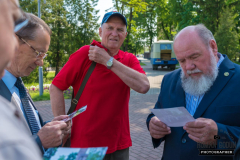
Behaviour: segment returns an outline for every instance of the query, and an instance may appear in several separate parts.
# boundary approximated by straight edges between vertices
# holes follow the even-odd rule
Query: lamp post
[[[41,97],[43,94],[43,70],[42,66],[39,66],[39,93]],[[40,3],[41,1],[42,0],[38,0],[38,17],[41,18],[41,8],[40,4],[42,3]],[[45,3],[47,2],[44,0],[44,4]]]

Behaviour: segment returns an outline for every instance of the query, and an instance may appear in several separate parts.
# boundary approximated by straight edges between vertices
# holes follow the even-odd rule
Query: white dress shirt
[[[26,117],[22,103],[20,97],[19,90],[14,84],[16,83],[17,79],[16,77],[6,70],[5,69],[5,74],[2,79],[5,84],[11,93],[22,112],[26,120],[27,120]],[[29,103],[32,109],[38,124],[40,129],[41,129],[41,126],[38,114],[38,111],[36,110],[35,109],[32,105],[30,101],[29,102]]]

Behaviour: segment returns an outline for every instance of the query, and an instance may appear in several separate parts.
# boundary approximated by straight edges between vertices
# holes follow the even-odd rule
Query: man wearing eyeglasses
[[[37,146],[29,135],[28,128],[25,122],[24,118],[20,113],[18,108],[10,103],[4,98],[0,95],[0,160],[15,160],[19,159],[30,160],[40,160],[41,158],[40,152],[37,147]],[[4,74],[4,70],[8,64],[9,65],[12,58],[15,52],[18,48],[18,44],[14,31],[18,31],[22,27],[27,24],[27,20],[20,23],[18,21],[22,14],[24,14],[18,7],[19,3],[18,0],[0,0],[0,61],[0,80]],[[3,92],[4,96],[8,92]]]
[[[38,66],[43,66],[43,59],[47,56],[46,52],[47,52],[50,44],[50,40],[51,30],[47,24],[42,20],[36,16],[32,14],[26,13],[26,15],[20,19],[20,22],[24,22],[28,16],[28,24],[16,33],[16,37],[19,43],[19,47],[12,60],[11,65],[7,67],[6,73],[0,82],[0,88],[1,86],[0,94],[8,93],[8,95],[3,96],[10,101],[20,108],[24,116],[29,127],[30,132],[37,143],[43,154],[46,148],[55,147],[61,145],[63,136],[69,133],[72,125],[66,123],[60,120],[69,117],[66,115],[62,115],[54,118],[52,122],[47,123],[43,123],[41,117],[35,107],[22,82],[21,77],[27,76]]]

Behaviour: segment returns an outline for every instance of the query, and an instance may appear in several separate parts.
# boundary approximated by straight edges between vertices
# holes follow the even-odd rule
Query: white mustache
[[[201,73],[202,71],[198,69],[197,69],[190,71],[191,70],[187,70],[187,73],[188,75],[196,73]]]

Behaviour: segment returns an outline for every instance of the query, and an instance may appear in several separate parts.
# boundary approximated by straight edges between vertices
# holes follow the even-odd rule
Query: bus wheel
[[[171,70],[175,70],[176,69],[176,65],[171,65],[170,68]]]
[[[157,70],[158,68],[158,66],[157,65],[153,65],[153,70]]]

